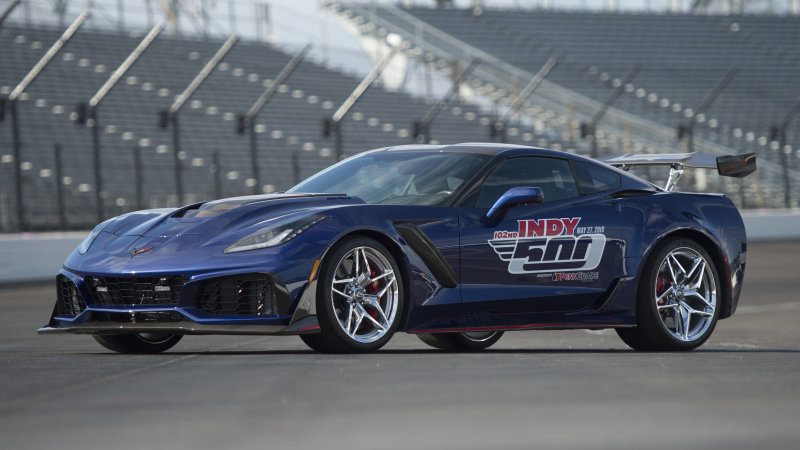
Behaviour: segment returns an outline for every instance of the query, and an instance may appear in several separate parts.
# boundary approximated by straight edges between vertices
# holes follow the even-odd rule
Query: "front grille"
[[[86,281],[95,304],[105,306],[124,306],[147,305],[174,306],[178,304],[183,286],[186,278],[173,276],[171,277],[88,277]]]
[[[274,283],[270,276],[258,275],[214,279],[203,283],[198,298],[197,307],[204,312],[215,315],[234,316],[269,316],[277,313]]]
[[[66,277],[62,275],[57,275],[57,316],[64,317],[75,317],[85,310],[86,306],[75,284]]]

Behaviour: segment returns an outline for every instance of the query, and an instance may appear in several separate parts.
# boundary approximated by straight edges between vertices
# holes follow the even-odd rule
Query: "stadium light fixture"
[[[12,2],[0,16],[0,26],[1,28],[6,19],[10,16],[14,9],[22,3],[21,0],[16,0]]]
[[[171,124],[172,130],[174,175],[176,187],[176,195],[178,204],[182,203],[184,195],[183,190],[183,165],[181,161],[180,130],[178,118],[179,113],[192,96],[200,87],[233,47],[234,47],[240,38],[236,35],[231,35],[197,74],[187,86],[182,93],[177,96],[168,110],[159,112],[159,126],[162,128],[168,128]]]
[[[544,81],[547,76],[557,64],[557,60],[551,56],[546,62],[532,78],[526,86],[514,99],[511,105],[505,113],[496,121],[490,125],[490,137],[495,138],[499,137],[501,142],[505,142],[507,122],[511,119],[512,116],[518,112],[525,102]]]
[[[780,154],[782,167],[784,186],[784,205],[786,209],[791,208],[791,181],[789,163],[789,156],[785,150],[786,144],[786,133],[791,123],[800,111],[800,97],[798,97],[793,105],[789,110],[779,125],[770,127],[770,140],[778,143],[778,150]]]
[[[615,87],[600,107],[591,118],[589,122],[583,122],[580,124],[581,138],[591,137],[590,144],[590,155],[595,159],[598,155],[598,146],[596,133],[597,125],[602,119],[606,113],[621,95],[624,91],[624,86],[632,82],[641,69],[642,65],[637,63],[633,65],[618,83],[615,83]]]
[[[157,24],[145,36],[134,49],[109,77],[87,103],[82,103],[77,106],[76,113],[76,122],[80,124],[87,124],[91,130],[93,155],[94,191],[98,223],[104,219],[103,189],[101,149],[100,138],[100,126],[98,120],[97,110],[101,103],[109,94],[124,75],[149,47],[163,29],[163,24]]]
[[[382,58],[356,87],[330,118],[323,119],[322,128],[322,135],[327,138],[333,133],[335,142],[335,157],[337,162],[342,159],[343,151],[343,146],[341,128],[341,123],[371,85],[385,69],[392,60],[400,47],[390,47],[390,51]]]
[[[473,58],[464,69],[459,72],[453,80],[450,90],[438,101],[430,108],[422,119],[412,123],[413,137],[418,143],[430,143],[430,129],[432,124],[441,111],[443,111],[458,94],[462,81],[468,77],[481,61],[477,58]]]
[[[258,155],[258,146],[255,122],[258,115],[278,91],[283,84],[299,65],[305,57],[312,45],[308,44],[298,51],[275,78],[269,86],[255,102],[245,114],[239,115],[237,122],[236,129],[237,133],[242,134],[247,131],[249,135],[252,178],[256,181],[253,185],[253,194],[257,194],[261,188],[261,182]]]
[[[738,73],[738,69],[732,67],[724,74],[702,101],[701,105],[696,109],[686,122],[679,125],[677,130],[679,139],[687,138],[687,152],[694,152],[694,129],[697,123],[697,115],[705,114],[729,83]],[[674,107],[678,104],[673,104]]]

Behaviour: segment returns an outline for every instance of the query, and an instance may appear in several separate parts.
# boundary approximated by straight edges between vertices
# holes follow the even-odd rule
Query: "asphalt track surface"
[[[35,330],[47,320],[54,298],[51,284],[0,288],[0,449],[268,449],[291,448],[373,449],[618,448],[698,448],[759,449],[800,448],[800,242],[751,245],[741,308],[733,318],[721,321],[709,343],[690,353],[640,353],[628,350],[612,331],[542,331],[509,333],[490,351],[470,354],[446,353],[429,349],[414,336],[399,334],[379,353],[351,356],[314,354],[297,337],[187,337],[170,352],[150,357],[110,354],[86,336],[37,336]]]

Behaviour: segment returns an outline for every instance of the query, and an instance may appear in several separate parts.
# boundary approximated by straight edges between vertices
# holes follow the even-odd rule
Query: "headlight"
[[[106,226],[112,222],[117,218],[113,218],[105,221],[96,226],[89,234],[79,245],[77,248],[78,253],[82,255],[86,253],[89,249],[93,242]]]
[[[312,215],[288,222],[277,224],[273,224],[243,238],[238,241],[226,249],[224,253],[233,253],[276,246],[282,244],[291,240],[315,224],[325,219],[325,216]]]

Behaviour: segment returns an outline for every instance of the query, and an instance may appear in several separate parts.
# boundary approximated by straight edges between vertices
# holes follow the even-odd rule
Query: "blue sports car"
[[[734,314],[742,287],[747,245],[743,219],[725,195],[670,192],[685,168],[716,169],[720,175],[742,177],[756,170],[755,155],[716,157],[708,154],[626,155],[602,162],[559,151],[502,144],[402,145],[358,154],[319,173],[284,193],[223,199],[171,209],[146,210],[122,215],[99,224],[67,259],[57,278],[57,300],[48,324],[38,332],[91,334],[104,347],[122,353],[157,353],[171,348],[185,335],[220,334],[299,335],[308,346],[320,352],[368,352],[382,348],[397,330],[416,334],[426,343],[439,349],[476,350],[488,348],[509,330],[614,328],[625,343],[637,350],[690,350],[707,341],[718,320]],[[626,173],[635,165],[663,165],[671,171],[665,189]]]

